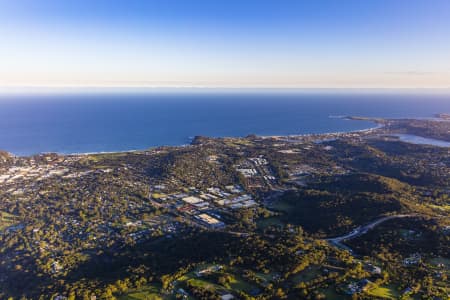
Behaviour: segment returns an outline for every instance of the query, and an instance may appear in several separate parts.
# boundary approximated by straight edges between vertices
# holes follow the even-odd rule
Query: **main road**
[[[382,223],[392,219],[400,218],[411,217],[417,216],[417,214],[401,214],[395,215],[387,216],[380,218],[366,225],[358,227],[349,233],[344,235],[332,238],[326,239],[329,243],[336,246],[353,252],[350,248],[342,243],[343,241],[352,239],[365,234],[370,230],[374,228]]]

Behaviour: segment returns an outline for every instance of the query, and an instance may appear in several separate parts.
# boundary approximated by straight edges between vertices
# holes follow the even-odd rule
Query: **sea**
[[[353,131],[367,129],[375,126],[372,122],[345,120],[344,116],[356,116],[398,118],[431,118],[437,113],[450,113],[450,95],[439,94],[361,93],[241,93],[198,93],[194,92],[178,93],[79,93],[57,94],[0,94],[0,149],[22,156],[46,152],[54,152],[64,154],[141,150],[156,146],[189,144],[194,136],[222,137],[242,137],[250,134],[263,135],[294,135],[303,134]]]

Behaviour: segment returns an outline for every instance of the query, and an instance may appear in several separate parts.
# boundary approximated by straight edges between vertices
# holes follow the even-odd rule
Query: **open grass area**
[[[219,285],[215,284],[205,280],[196,278],[193,278],[186,281],[194,286],[203,288],[209,290],[214,291],[219,289],[223,289],[223,287]]]
[[[238,276],[233,276],[233,278],[231,282],[230,283],[230,287],[235,291],[243,291],[247,293],[249,293],[253,290],[257,288],[257,287],[247,282],[242,278]]]
[[[197,271],[210,267],[214,266],[214,264],[203,264],[191,271],[176,279],[177,283],[175,286],[175,289],[188,283],[194,286],[203,288],[212,291],[232,291],[237,292],[241,291],[249,293],[258,289],[259,287],[246,281],[245,279],[238,275],[240,271],[233,268],[228,268],[226,267],[213,273],[217,274],[221,276],[227,276],[229,279],[228,283],[223,285],[219,284],[213,279],[207,275],[199,277],[196,274],[196,270]],[[264,279],[268,278],[271,276],[263,274]]]
[[[254,144],[251,141],[243,139],[234,139],[232,140],[226,140],[225,143],[226,145],[231,146],[251,146]]]
[[[185,289],[185,285],[188,283],[193,286],[209,290],[214,292],[227,291],[236,294],[241,291],[250,294],[263,288],[257,284],[251,283],[247,281],[239,275],[242,270],[231,267],[227,267],[212,273],[221,276],[225,276],[228,278],[228,282],[224,285],[217,283],[217,279],[213,279],[215,275],[207,275],[199,277],[196,274],[197,271],[214,266],[214,264],[201,264],[191,271],[177,278],[174,287],[174,292],[170,295],[160,295],[161,286],[156,285],[148,285],[138,290],[131,291],[124,295],[118,297],[119,300],[170,300],[175,299],[176,291],[181,287]],[[267,274],[257,273],[256,276],[262,279],[262,281],[267,283],[271,282],[275,274]]]
[[[320,268],[319,266],[311,266],[295,275],[292,279],[294,283],[305,282],[307,282],[321,275]]]
[[[184,281],[188,282],[196,286],[212,290],[223,289],[228,289],[228,285],[225,287],[221,285],[214,283],[210,282],[207,277],[195,277],[194,274],[189,273],[177,279],[179,282]],[[240,291],[249,292],[256,288],[256,287],[249,283],[239,276],[233,273],[227,272],[219,272],[224,275],[228,275],[230,279],[229,288],[236,291]]]
[[[159,293],[159,287],[155,285],[150,285],[143,288],[118,297],[119,300],[156,300],[169,299],[167,298],[163,298]]]
[[[391,285],[386,286],[382,287],[384,286],[375,287],[367,292],[369,295],[374,296],[378,298],[385,299],[398,299],[399,295],[398,291],[396,290],[395,286]]]
[[[153,193],[152,196],[152,198],[157,199],[164,198],[162,197],[167,197],[167,195],[162,193]]]

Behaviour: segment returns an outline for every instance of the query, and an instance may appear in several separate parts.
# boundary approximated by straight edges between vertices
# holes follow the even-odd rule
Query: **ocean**
[[[135,150],[164,145],[179,145],[188,144],[195,135],[215,137],[256,135],[280,135],[337,132],[367,129],[374,126],[372,122],[343,120],[341,116],[357,116],[399,118],[426,118],[438,113],[450,113],[450,96],[426,94],[420,95],[402,94],[310,93],[169,93],[128,94],[124,93],[104,94],[0,95],[0,149],[19,155],[29,155],[43,152],[72,153],[103,152]]]

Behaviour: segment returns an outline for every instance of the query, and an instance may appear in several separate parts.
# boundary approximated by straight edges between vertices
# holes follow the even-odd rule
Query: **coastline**
[[[343,131],[316,133],[293,134],[281,135],[254,135],[260,138],[265,139],[300,138],[315,137],[319,139],[322,137],[326,138],[340,136],[347,134],[353,134],[357,133],[366,134],[371,133],[376,130],[386,127],[386,121],[393,120],[419,120],[444,121],[450,121],[446,118],[434,117],[397,118],[393,119],[389,118],[353,116],[339,115],[329,115],[328,118],[352,121],[364,121],[373,123],[374,126],[362,129]],[[83,156],[109,154],[134,153],[149,151],[159,148],[169,147],[170,148],[185,147],[192,146],[193,137],[189,137],[190,142],[176,145],[160,145],[150,146],[146,148],[138,149],[121,150],[113,151],[100,151],[78,152],[68,152],[70,153],[55,151],[47,151],[26,155],[17,155],[14,153],[4,150],[2,150],[15,157],[29,157],[35,155],[56,154],[62,156]],[[242,139],[248,137],[248,135],[243,136],[224,136],[220,137],[210,136],[206,136],[207,138],[216,139]]]
[[[346,119],[352,121],[368,121],[372,122],[375,126],[367,128],[347,131],[316,133],[295,134],[281,135],[256,135],[257,137],[265,139],[276,138],[291,138],[312,137],[316,137],[334,135],[339,135],[357,133],[369,133],[375,130],[383,128],[384,124],[379,123],[374,120],[369,118],[367,119],[350,119],[353,117],[345,116],[333,117],[345,120]],[[177,147],[185,147],[192,146],[192,143],[187,144],[173,145],[163,145],[151,146],[147,148],[139,149],[122,150],[114,151],[103,151],[81,152],[73,152],[67,153],[55,151],[48,151],[27,155],[17,155],[11,152],[7,151],[6,152],[15,157],[29,157],[35,155],[56,154],[62,156],[84,156],[95,155],[110,154],[133,153],[149,151],[159,148],[164,147],[176,148]],[[248,135],[246,136],[241,136],[207,137],[214,139],[232,139],[230,138],[241,139],[246,138]],[[190,138],[191,142],[192,142],[193,138]],[[331,115],[329,118],[333,118]]]
[[[361,132],[379,129],[379,125],[372,122],[375,117],[390,119],[431,119],[438,111],[450,111],[450,103],[443,105],[440,98],[430,99],[431,103],[424,108],[416,109],[413,104],[423,100],[420,96],[375,96],[355,95],[351,96],[299,95],[286,96],[274,95],[225,95],[217,94],[209,96],[169,95],[157,95],[137,96],[128,94],[115,97],[108,95],[88,96],[90,95],[57,97],[27,97],[21,103],[17,102],[5,103],[0,109],[2,113],[1,138],[0,148],[21,157],[36,155],[44,153],[55,153],[61,155],[88,155],[142,151],[159,147],[181,147],[191,143],[192,137],[197,135],[212,138],[243,138],[249,135],[264,137],[289,136],[294,137],[332,135]],[[368,116],[358,123],[350,122],[349,116]],[[51,109],[54,114],[47,120],[42,113],[35,112]],[[126,96],[127,102],[125,107],[123,101]]]
[[[301,134],[279,135],[257,135],[258,137],[265,138],[273,138],[294,137],[308,137],[326,135],[340,135],[344,134],[361,133],[369,133],[374,130],[380,129],[385,127],[385,125],[377,122],[375,120],[365,119],[360,119],[363,121],[368,121],[372,122],[375,126],[363,129],[344,131],[330,132],[314,134]],[[335,118],[346,119],[352,121],[361,121],[357,119],[350,119],[349,117],[345,116],[339,117],[341,116],[337,117],[333,117]],[[382,120],[386,120],[388,119],[384,119]]]

